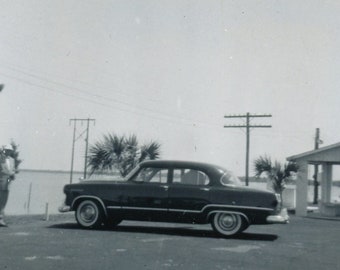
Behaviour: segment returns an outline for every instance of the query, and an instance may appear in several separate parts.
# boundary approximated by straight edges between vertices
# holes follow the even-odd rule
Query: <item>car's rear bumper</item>
[[[64,204],[62,205],[58,208],[59,212],[64,213],[65,212],[69,212],[71,210],[70,206],[68,206]]]
[[[286,208],[283,208],[278,215],[271,215],[267,217],[266,222],[272,224],[285,224],[289,223],[289,216]]]

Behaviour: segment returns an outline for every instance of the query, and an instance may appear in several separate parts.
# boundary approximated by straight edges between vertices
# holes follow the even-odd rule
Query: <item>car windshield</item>
[[[224,185],[233,185],[237,186],[241,185],[241,180],[231,172],[225,170],[223,175],[220,180],[223,186]]]
[[[124,181],[126,181],[130,179],[140,168],[140,166],[138,165],[133,169],[125,176]]]

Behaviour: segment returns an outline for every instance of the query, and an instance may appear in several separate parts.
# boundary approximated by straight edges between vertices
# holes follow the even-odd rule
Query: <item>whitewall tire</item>
[[[221,212],[214,214],[214,215],[211,221],[211,224],[214,230],[214,231],[223,236],[231,236],[236,234],[240,232],[246,227],[244,223],[244,219],[239,214],[231,213]]]
[[[78,206],[75,213],[76,219],[79,225],[84,228],[96,228],[100,226],[102,224],[103,220],[103,211],[101,206],[96,202],[92,200],[83,200]]]

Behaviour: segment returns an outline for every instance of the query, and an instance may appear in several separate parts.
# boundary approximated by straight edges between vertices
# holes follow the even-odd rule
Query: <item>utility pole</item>
[[[86,144],[85,148],[84,165],[84,179],[86,179],[87,173],[87,163],[88,147],[89,131],[89,124],[91,120],[90,119],[87,119],[86,140],[85,138]],[[93,122],[94,120],[94,119],[92,120]]]
[[[313,175],[314,181],[314,195],[313,204],[317,204],[318,202],[318,188],[319,184],[318,179],[318,164],[314,164],[314,177]],[[315,150],[319,149],[319,144],[323,142],[320,139],[320,129],[318,128],[316,128],[315,138],[314,147]]]
[[[89,134],[89,125],[91,121],[95,123],[95,119],[89,119],[91,118],[84,119],[72,118],[74,119],[70,119],[70,125],[72,121],[74,123],[73,134],[72,153],[71,164],[70,183],[72,183],[73,174],[74,156],[75,142],[85,133],[86,133],[85,146],[84,168],[84,179],[86,179],[87,173],[87,162]],[[78,138],[75,137],[76,131],[76,126],[79,121],[82,125],[84,121],[87,122],[86,128],[78,137]]]
[[[71,162],[70,180],[70,184],[72,183],[73,175],[73,171],[74,159],[74,155],[75,141],[76,125],[76,121],[74,121],[73,139],[72,146]],[[72,121],[73,120],[70,120],[70,124]]]
[[[224,118],[235,118],[246,119],[246,124],[244,125],[224,125],[224,128],[246,128],[246,159],[245,178],[246,186],[250,185],[249,184],[249,159],[250,139],[250,129],[253,128],[270,128],[273,126],[269,125],[252,125],[249,121],[253,118],[257,118],[272,117],[272,115],[268,114],[259,115],[253,114],[248,113],[244,115],[225,115]]]

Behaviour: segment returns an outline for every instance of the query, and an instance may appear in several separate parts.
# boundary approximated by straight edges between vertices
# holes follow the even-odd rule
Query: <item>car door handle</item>
[[[168,190],[169,188],[169,186],[162,186],[164,190]]]
[[[211,189],[207,188],[200,188],[200,190],[205,191],[209,191]]]

